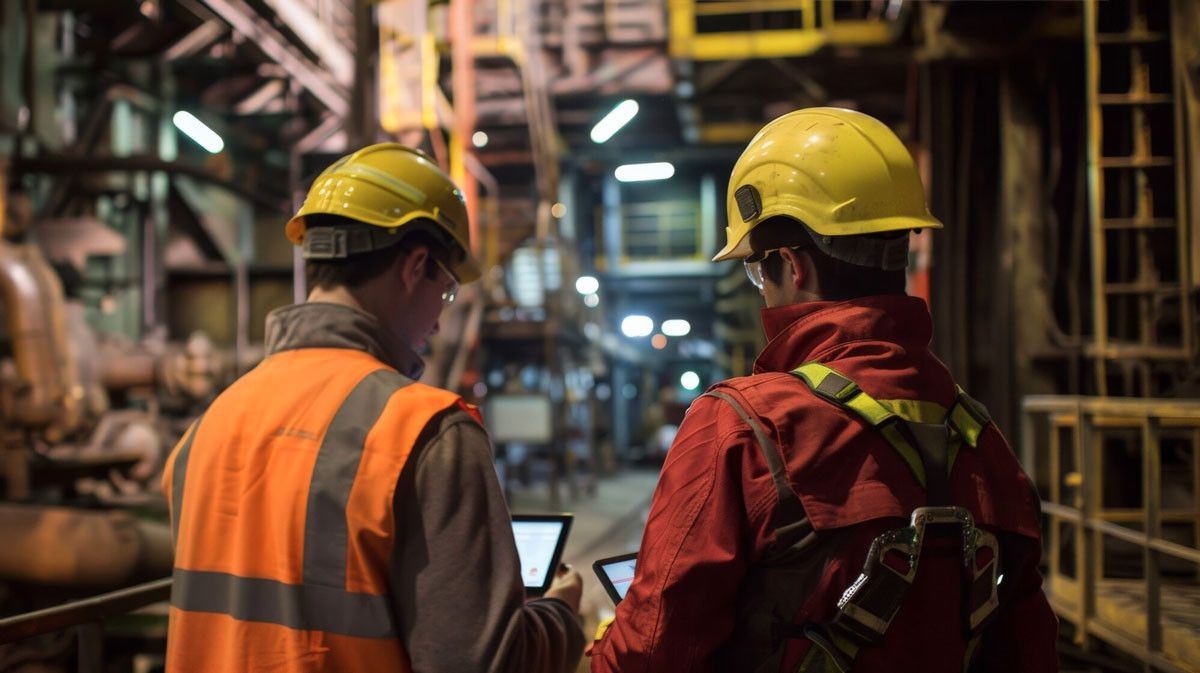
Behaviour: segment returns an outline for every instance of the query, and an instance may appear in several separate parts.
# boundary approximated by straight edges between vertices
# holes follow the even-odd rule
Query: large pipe
[[[11,342],[18,378],[7,392],[4,417],[10,422],[30,427],[45,427],[58,420],[60,410],[69,397],[65,384],[65,352],[57,348],[66,342],[66,334],[61,285],[38,248],[32,244],[16,244],[0,240],[0,298],[4,305],[5,323]]]
[[[161,577],[171,573],[173,558],[170,530],[166,524],[140,520],[123,511],[97,512],[51,507],[0,504],[0,574],[0,579],[60,587],[107,587],[124,585],[139,579]]]

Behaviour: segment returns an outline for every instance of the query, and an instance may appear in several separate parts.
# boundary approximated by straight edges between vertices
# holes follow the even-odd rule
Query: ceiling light
[[[635,338],[645,337],[650,335],[654,328],[654,322],[650,317],[643,315],[629,315],[622,320],[621,325],[621,331],[626,337]]]
[[[592,276],[585,275],[578,278],[575,284],[575,287],[578,293],[582,295],[587,295],[596,293],[599,289],[599,280]]]
[[[663,322],[662,327],[662,332],[666,335],[676,337],[684,336],[690,333],[691,326],[687,320],[681,319],[671,319]]]
[[[638,114],[639,106],[635,100],[627,99],[619,104],[597,123],[591,131],[590,136],[593,142],[601,144],[608,140]]]
[[[696,390],[700,384],[700,377],[695,371],[685,371],[680,378],[680,384],[687,390]]]
[[[487,133],[483,131],[476,131],[472,136],[472,144],[477,148],[484,148],[489,142],[489,137]]]
[[[179,111],[174,114],[172,121],[179,130],[210,153],[216,154],[224,150],[224,142],[218,134],[189,112],[185,111]]]
[[[675,172],[674,166],[668,162],[654,162],[638,164],[625,164],[617,167],[614,173],[617,180],[621,182],[633,182],[663,180],[672,177]]]
[[[585,295],[583,300],[585,305],[589,308],[593,308],[597,307],[600,302],[599,296],[596,294],[589,294]]]

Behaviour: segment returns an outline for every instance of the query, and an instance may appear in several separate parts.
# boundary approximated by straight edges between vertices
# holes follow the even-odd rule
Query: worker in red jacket
[[[650,510],[634,580],[611,625],[593,646],[593,672],[704,671],[959,673],[963,671],[1055,672],[1056,620],[1041,589],[1039,499],[1000,431],[929,350],[932,328],[927,306],[904,293],[909,231],[943,227],[928,211],[920,179],[908,150],[889,128],[870,116],[848,110],[817,108],[788,113],[763,128],[740,157],[729,180],[727,244],[713,260],[741,259],[764,299],[763,324],[769,341],[750,375],[718,384],[693,403],[668,454]]]

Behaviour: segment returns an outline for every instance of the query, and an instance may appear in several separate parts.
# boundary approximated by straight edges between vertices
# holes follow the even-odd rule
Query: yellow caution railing
[[[865,14],[848,18],[841,12],[852,3],[836,3],[832,0],[668,0],[670,41],[670,53],[673,58],[703,61],[794,57],[805,56],[831,45],[863,46],[887,44],[893,41],[896,22],[889,16]],[[733,25],[740,23],[749,24],[749,29],[727,30],[721,28],[723,19]],[[772,17],[785,19],[781,22],[773,21]],[[787,27],[773,28],[779,22]]]
[[[1158,669],[1180,673],[1200,673],[1200,627],[1194,618],[1196,605],[1200,603],[1200,500],[1196,497],[1200,475],[1200,400],[1104,398],[1047,395],[1024,398],[1023,454],[1026,467],[1042,489],[1048,569],[1045,592],[1059,617],[1075,626],[1075,643],[1085,646],[1091,637],[1100,639]],[[1170,489],[1164,489],[1164,474],[1170,476]]]

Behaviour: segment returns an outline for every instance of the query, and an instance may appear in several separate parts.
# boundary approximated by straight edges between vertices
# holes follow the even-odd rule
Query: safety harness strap
[[[819,396],[836,405],[854,412],[872,427],[876,428],[906,463],[923,489],[926,484],[926,477],[923,462],[915,444],[903,424],[897,422],[901,418],[874,398],[862,391],[854,382],[822,364],[813,362],[802,365],[791,372],[802,380]]]
[[[779,503],[776,516],[777,523],[786,524],[804,518],[804,510],[802,505],[788,482],[786,468],[775,443],[759,422],[733,397],[721,391],[713,391],[705,394],[724,401],[733,407],[740,417],[751,429],[755,436],[756,442],[771,473],[777,491]]]
[[[821,363],[807,363],[790,372],[805,382],[815,394],[842,408],[848,409],[877,430],[901,457],[927,494],[928,506],[916,509],[910,527],[885,532],[873,542],[861,575],[843,594],[834,620],[820,625],[775,624],[776,638],[805,638],[813,644],[796,673],[849,673],[861,648],[882,640],[915,577],[926,524],[955,525],[962,531],[966,590],[964,627],[969,636],[963,671],[970,667],[984,624],[998,606],[996,588],[999,547],[993,535],[975,527],[970,513],[964,508],[947,506],[949,475],[962,445],[975,448],[984,429],[992,421],[983,407],[959,388],[956,401],[943,419],[929,418],[930,413],[912,414],[897,413],[895,409],[922,409],[920,402],[891,403],[892,409],[861,390],[857,384]],[[908,570],[902,573],[882,562],[889,553],[898,553],[907,558]],[[992,552],[982,568],[977,567],[977,550],[986,546]]]

